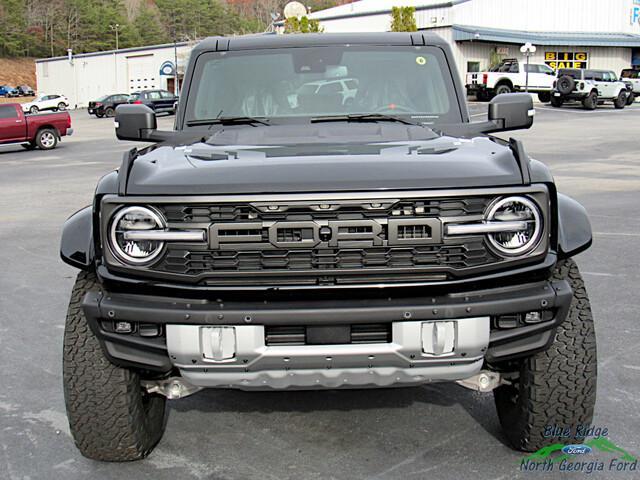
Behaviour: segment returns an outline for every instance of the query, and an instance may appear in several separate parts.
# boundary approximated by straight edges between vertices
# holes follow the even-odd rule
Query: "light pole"
[[[118,83],[117,60],[117,52],[119,48],[119,24],[110,24],[109,26],[111,30],[116,32],[115,33],[116,47],[114,53],[114,92],[118,90]]]
[[[530,56],[536,52],[536,47],[529,42],[528,42],[520,48],[521,53],[523,53],[526,57],[526,61],[525,84],[525,90],[528,94],[529,74],[529,62]]]

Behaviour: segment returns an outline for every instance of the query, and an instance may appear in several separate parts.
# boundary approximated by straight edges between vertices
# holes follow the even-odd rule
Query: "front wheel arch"
[[[65,221],[63,228],[60,249],[60,255],[62,260],[66,263],[76,268],[87,271],[90,269],[95,259],[95,252],[93,238],[93,214],[91,206],[88,206],[75,213]]]
[[[571,257],[589,248],[592,243],[592,231],[590,222],[585,208],[575,200],[568,196],[559,193],[557,196],[558,210],[558,254],[560,259]]]

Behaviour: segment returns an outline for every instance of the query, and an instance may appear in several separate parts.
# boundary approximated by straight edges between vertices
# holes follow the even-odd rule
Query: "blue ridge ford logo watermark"
[[[562,452],[566,454],[573,455],[580,455],[587,454],[592,452],[592,448],[586,445],[578,444],[573,445],[567,445],[562,448]]]

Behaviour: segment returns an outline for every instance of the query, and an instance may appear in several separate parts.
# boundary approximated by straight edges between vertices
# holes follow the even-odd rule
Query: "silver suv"
[[[585,109],[590,110],[596,109],[598,104],[602,104],[606,101],[612,101],[617,110],[626,107],[629,93],[625,83],[620,81],[614,72],[605,70],[581,69],[559,69],[557,79],[553,85],[551,104],[555,107],[561,107],[566,101],[580,101]]]

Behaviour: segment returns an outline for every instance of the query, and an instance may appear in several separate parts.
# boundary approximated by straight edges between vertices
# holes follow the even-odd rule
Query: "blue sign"
[[[160,70],[160,75],[169,76],[174,76],[175,74],[175,66],[173,62],[169,61],[166,61],[161,65]]]
[[[587,454],[592,452],[592,448],[586,445],[579,444],[581,445],[566,445],[566,446],[562,448],[562,450],[565,454],[574,455],[578,455]]]

